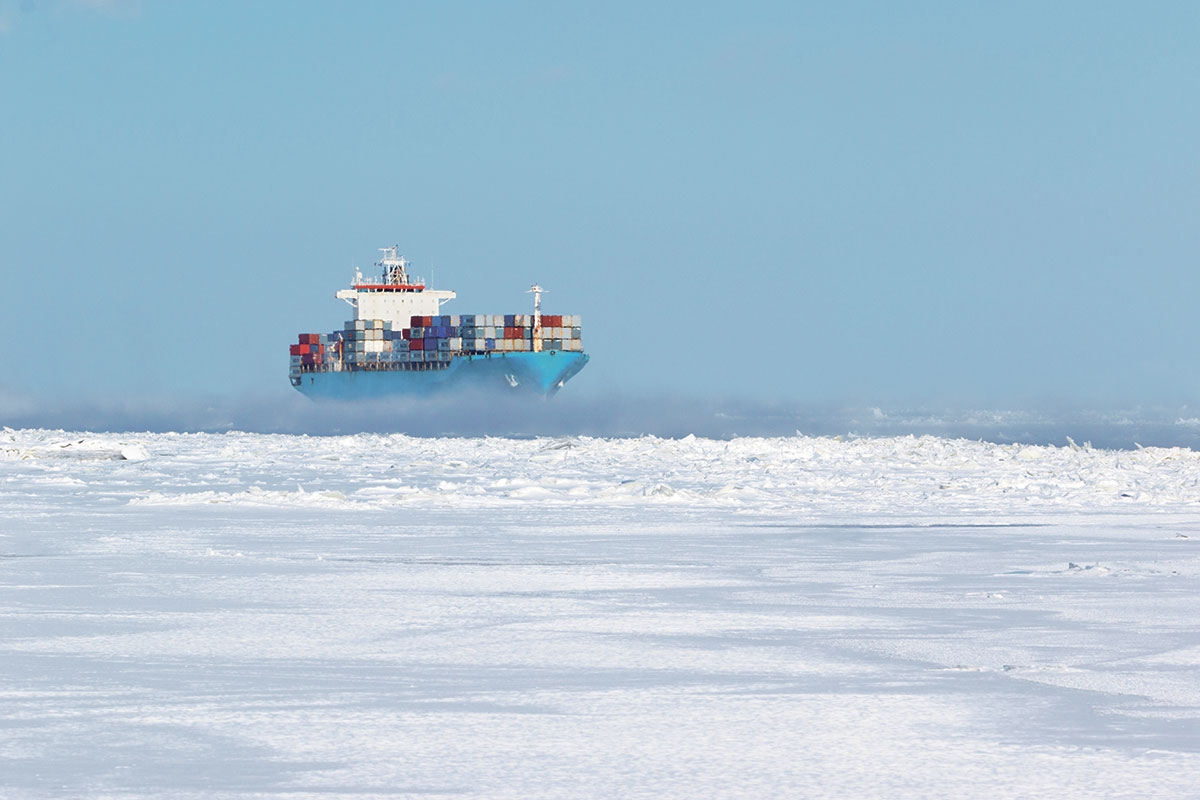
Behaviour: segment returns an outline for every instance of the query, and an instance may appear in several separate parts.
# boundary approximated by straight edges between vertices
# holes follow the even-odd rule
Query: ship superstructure
[[[541,297],[545,290],[535,283],[528,291],[534,294],[534,314],[440,314],[442,305],[456,297],[455,292],[430,289],[421,278],[410,278],[408,262],[395,246],[382,249],[379,277],[365,278],[357,269],[350,288],[336,292],[336,297],[350,303],[355,313],[339,332],[300,334],[298,342],[291,346],[290,381],[300,392],[315,398],[350,399],[424,393],[471,386],[553,395],[588,362],[583,350],[580,318],[576,315],[547,315],[541,313]]]

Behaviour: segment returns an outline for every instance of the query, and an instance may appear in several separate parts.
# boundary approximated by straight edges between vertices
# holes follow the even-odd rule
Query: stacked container
[[[314,333],[304,333],[299,335],[297,344],[290,345],[290,351],[292,371],[309,372],[314,371],[323,364],[325,358],[326,346],[322,339],[322,335]]]
[[[578,315],[542,315],[539,332],[541,351],[582,351],[581,322]]]
[[[468,314],[462,315],[412,316],[409,327],[396,330],[388,319],[361,319],[346,321],[343,330],[327,334],[301,334],[297,344],[291,346],[291,371],[294,379],[304,372],[339,370],[381,370],[445,368],[455,356],[497,353],[543,351],[582,352],[581,321],[578,315],[542,315],[536,329],[532,315],[520,314],[494,315]]]
[[[409,343],[398,331],[394,331],[390,320],[372,319],[357,319],[346,322],[342,334],[344,338],[342,359],[346,369],[394,369],[400,364],[408,363]]]

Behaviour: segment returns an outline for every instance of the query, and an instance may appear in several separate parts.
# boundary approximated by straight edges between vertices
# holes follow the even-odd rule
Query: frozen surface
[[[0,797],[160,797],[1193,797],[1200,778],[1200,456],[1187,449],[1108,450],[985,443],[935,438],[547,439],[274,436],[247,434],[91,434],[24,430],[0,432]]]

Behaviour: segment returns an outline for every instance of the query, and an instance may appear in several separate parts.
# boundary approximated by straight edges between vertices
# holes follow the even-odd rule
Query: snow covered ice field
[[[1102,450],[920,438],[563,439],[413,438],[401,435],[97,434],[20,430],[0,434],[0,797],[881,797],[1195,797],[1200,780],[1200,456],[1188,449]]]

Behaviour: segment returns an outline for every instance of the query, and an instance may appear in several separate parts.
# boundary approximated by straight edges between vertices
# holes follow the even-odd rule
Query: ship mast
[[[540,309],[541,299],[541,294],[546,291],[539,284],[535,283],[531,287],[527,293],[534,293],[533,334],[532,349],[536,352],[541,352],[541,313]]]
[[[382,283],[387,284],[397,285],[408,283],[407,269],[408,261],[398,253],[398,244],[390,247],[380,248],[380,252],[384,254],[380,261],[376,262],[376,266],[381,268]]]

